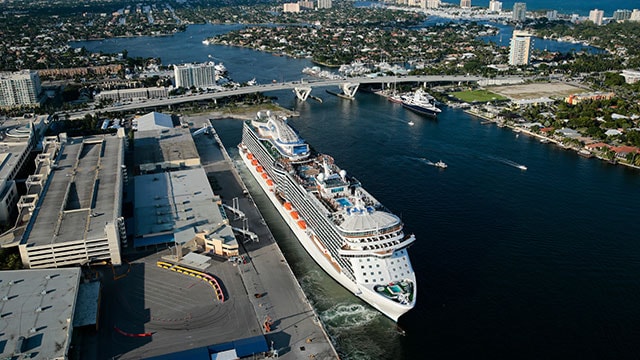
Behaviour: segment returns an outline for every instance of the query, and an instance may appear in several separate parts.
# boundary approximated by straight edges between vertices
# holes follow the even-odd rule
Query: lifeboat
[[[273,186],[274,184],[273,180],[269,179],[268,178],[266,182],[268,186]]]
[[[266,179],[264,180],[268,179],[268,175],[266,173],[262,173],[262,175],[261,175],[263,179]]]
[[[305,230],[307,228],[306,223],[304,220],[298,220],[298,222],[297,223],[300,229]]]
[[[257,172],[262,173],[264,170],[262,166],[257,166],[256,168]]]
[[[258,161],[255,159],[254,158],[251,162],[251,163],[253,166],[257,166],[258,165]]]
[[[285,202],[283,205],[286,210],[291,210],[292,208],[292,206],[290,202]]]
[[[299,215],[297,211],[292,211],[290,214],[292,218],[297,220],[298,218],[299,220]]]
[[[254,159],[254,157],[252,153],[248,153],[247,155],[247,159],[252,160]]]

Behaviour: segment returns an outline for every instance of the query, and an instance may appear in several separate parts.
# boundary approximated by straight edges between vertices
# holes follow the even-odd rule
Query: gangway
[[[246,218],[245,213],[240,210],[237,207],[231,206],[228,205],[223,203],[223,206],[227,209],[234,213],[238,218],[242,219]]]
[[[208,134],[211,133],[215,133],[215,131],[211,125],[209,124],[204,123],[202,127],[194,132],[192,135],[194,137],[204,133]]]
[[[232,227],[233,231],[235,231],[242,234],[246,236],[249,236],[252,241],[256,242],[260,241],[259,240],[258,236],[254,233],[248,230],[242,229],[236,227]]]

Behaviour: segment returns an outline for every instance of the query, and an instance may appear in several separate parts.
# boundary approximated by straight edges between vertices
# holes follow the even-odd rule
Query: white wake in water
[[[337,304],[319,314],[325,324],[330,327],[335,328],[351,328],[360,327],[368,324],[376,318],[379,314],[378,312],[367,307],[361,304],[348,304],[340,303],[342,304]]]
[[[527,167],[514,161],[504,158],[489,156],[490,159],[494,160],[513,167],[518,168],[522,170],[526,170],[528,168]]]

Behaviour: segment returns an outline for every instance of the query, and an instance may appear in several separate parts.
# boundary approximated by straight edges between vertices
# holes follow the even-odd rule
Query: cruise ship
[[[426,115],[431,116],[438,116],[436,115],[442,111],[435,105],[435,100],[432,96],[425,92],[421,89],[417,89],[413,95],[403,95],[401,99],[404,107],[415,112]]]
[[[238,146],[242,160],[310,256],[335,280],[350,291],[391,319],[397,322],[399,317],[414,307],[417,294],[416,278],[406,249],[416,241],[415,235],[404,234],[402,220],[390,212],[364,188],[358,180],[336,165],[332,156],[313,152],[310,147],[287,122],[286,118],[274,116],[268,111],[260,111],[253,120],[244,121],[242,141]]]

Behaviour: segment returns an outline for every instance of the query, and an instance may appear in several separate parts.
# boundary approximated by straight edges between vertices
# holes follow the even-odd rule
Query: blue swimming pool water
[[[344,207],[348,207],[352,206],[352,203],[346,198],[339,198],[335,200],[340,204],[340,205]]]

